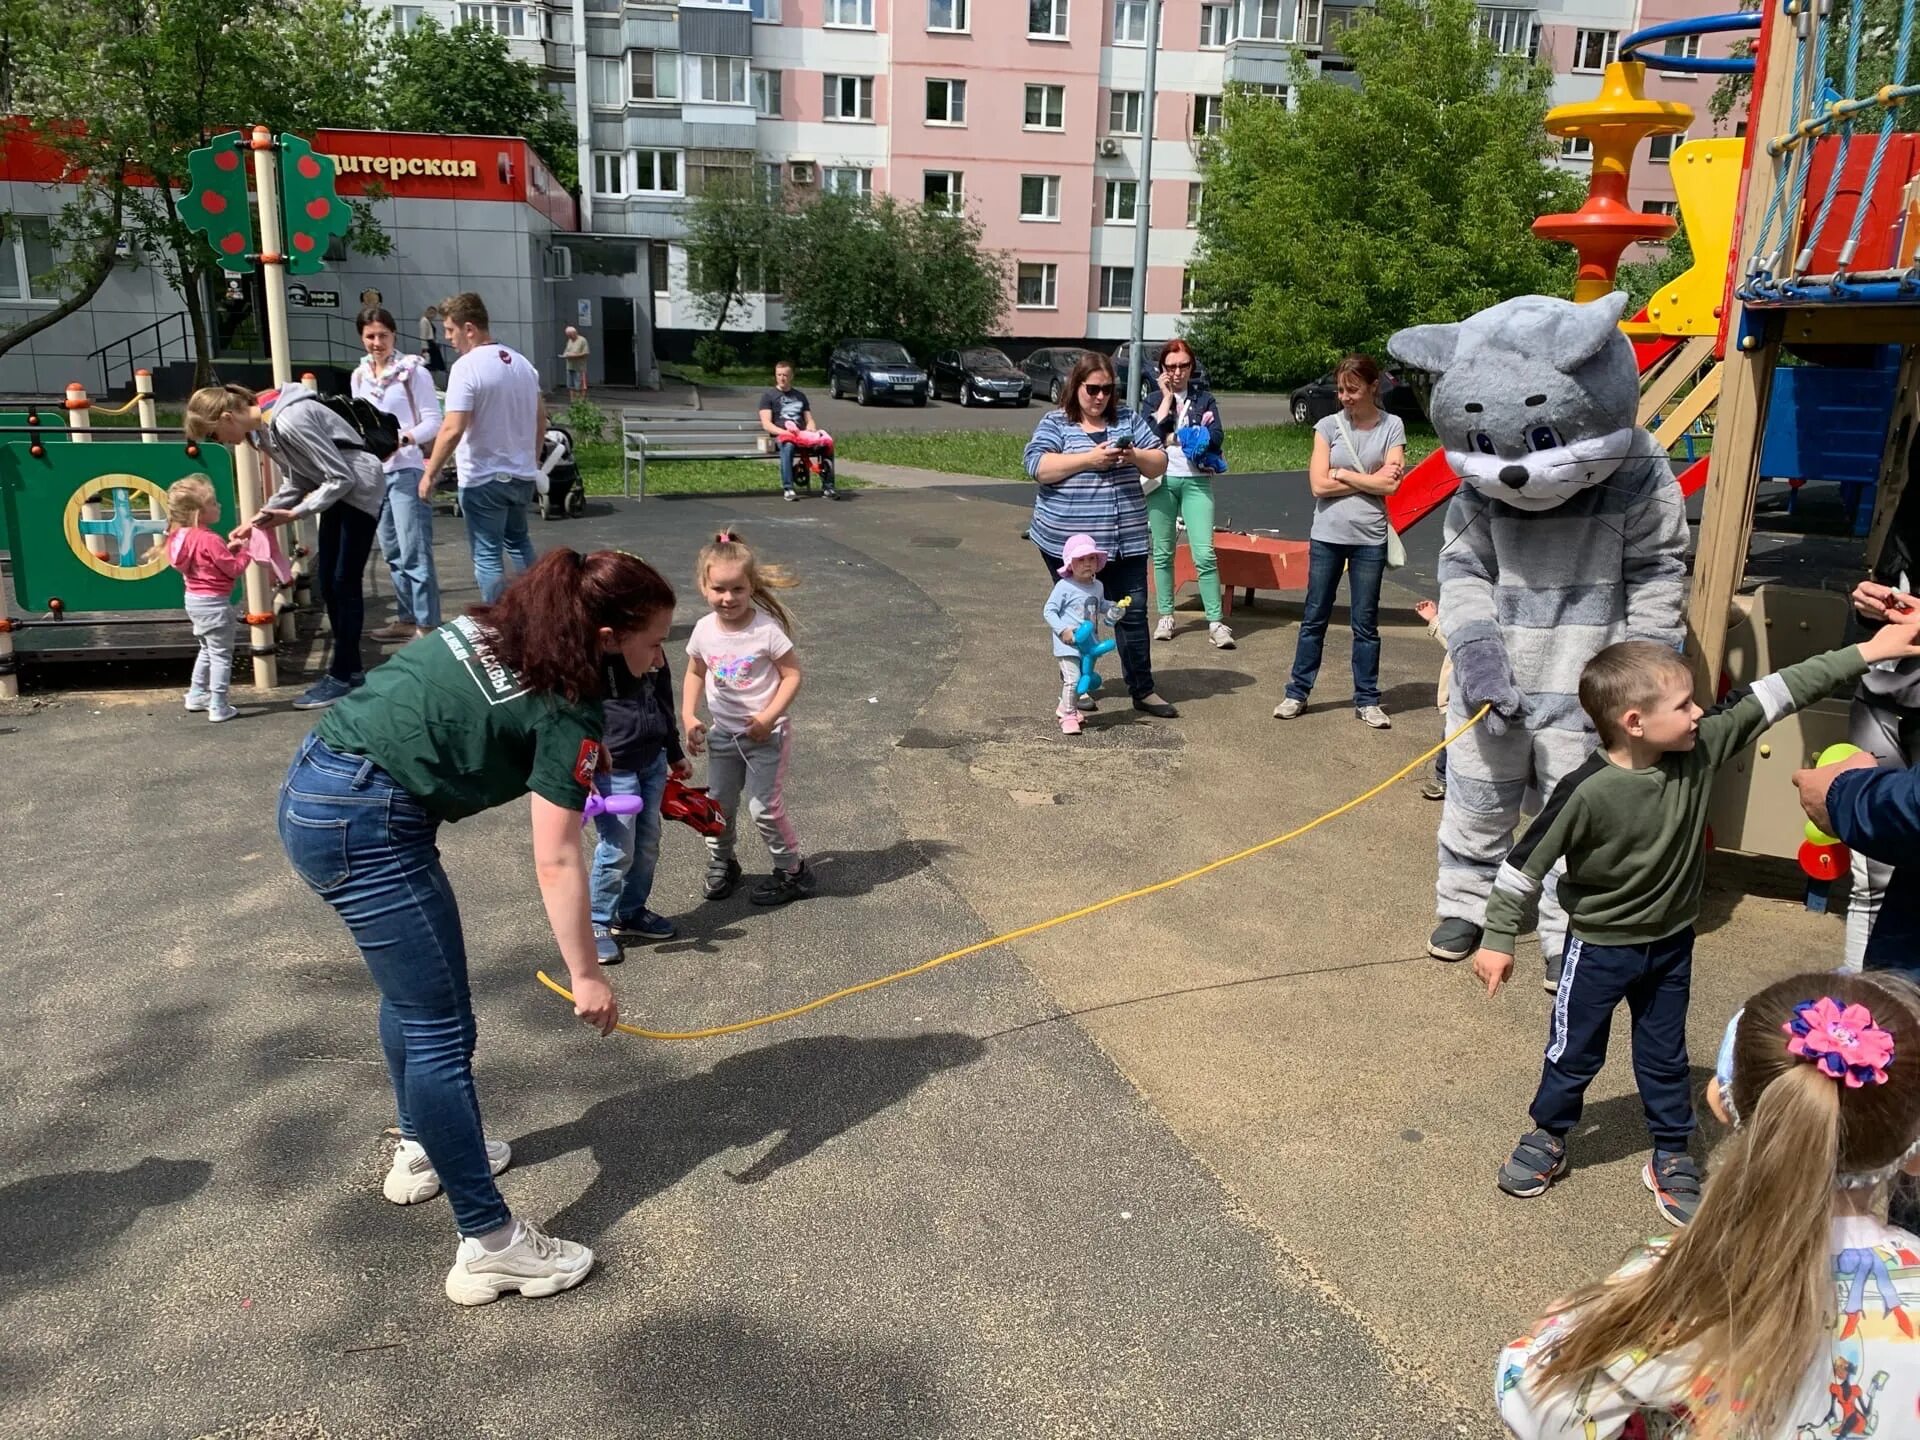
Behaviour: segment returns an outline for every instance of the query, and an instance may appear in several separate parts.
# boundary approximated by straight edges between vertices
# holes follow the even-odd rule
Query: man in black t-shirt
[[[781,361],[775,367],[773,388],[764,391],[759,404],[759,419],[764,430],[776,440],[783,491],[788,500],[797,500],[794,471],[795,447],[779,439],[789,425],[808,430],[815,428],[808,397],[794,385],[794,371],[791,362]],[[810,489],[810,476],[802,475],[800,489]]]

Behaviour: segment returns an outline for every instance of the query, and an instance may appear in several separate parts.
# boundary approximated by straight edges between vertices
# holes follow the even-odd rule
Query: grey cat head
[[[1618,327],[1629,297],[1617,291],[1585,305],[1546,296],[1523,296],[1501,302],[1457,324],[1416,326],[1393,334],[1388,347],[1395,359],[1436,375],[1428,411],[1455,473],[1486,496],[1526,510],[1550,510],[1575,493],[1604,481],[1629,455],[1637,425],[1638,373],[1630,342]]]

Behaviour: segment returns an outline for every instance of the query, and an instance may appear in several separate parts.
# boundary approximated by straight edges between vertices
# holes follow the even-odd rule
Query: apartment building
[[[1287,105],[1296,54],[1316,73],[1352,76],[1338,39],[1357,7],[1316,0],[1164,0],[1155,113],[1145,114],[1143,87],[1150,0],[685,0],[675,5],[576,0],[571,4],[443,3],[393,5],[395,24],[472,21],[498,30],[518,56],[543,66],[581,123],[582,230],[611,239],[602,259],[616,268],[643,243],[661,352],[676,353],[706,326],[687,295],[682,218],[687,202],[718,174],[752,174],[770,187],[876,193],[965,208],[1015,264],[1015,292],[1006,327],[1014,341],[1124,338],[1136,288],[1143,286],[1149,335],[1173,334],[1189,311],[1204,137],[1219,130],[1224,89],[1241,83]],[[1623,35],[1647,24],[1722,7],[1707,0],[1544,0],[1533,6],[1482,6],[1482,26],[1503,48],[1544,58],[1555,69],[1555,100],[1591,98]],[[1680,140],[1656,137],[1634,171],[1633,200],[1651,211],[1673,207],[1664,163]],[[1694,133],[1706,134],[1711,78],[1652,75],[1649,91],[1686,100],[1701,114]],[[759,295],[734,313],[731,329],[784,329],[780,297]],[[1134,272],[1136,226],[1151,218],[1147,273]],[[1581,171],[1591,159],[1575,141],[1557,163]],[[1141,193],[1142,150],[1152,145],[1151,196]],[[1675,53],[1700,53],[1700,40],[1673,42]],[[1726,53],[1728,37],[1714,36],[1705,53]]]

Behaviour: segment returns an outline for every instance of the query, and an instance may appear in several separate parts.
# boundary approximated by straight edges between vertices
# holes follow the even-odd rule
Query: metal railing
[[[102,397],[114,394],[119,387],[131,388],[136,369],[154,369],[172,362],[190,362],[197,358],[189,315],[184,311],[163,318],[96,349],[87,357],[98,364]],[[289,314],[288,329],[294,372],[327,365],[351,369],[364,353],[350,318],[332,313],[295,310]],[[221,324],[214,327],[213,366],[271,363],[263,327],[251,315],[223,337]]]

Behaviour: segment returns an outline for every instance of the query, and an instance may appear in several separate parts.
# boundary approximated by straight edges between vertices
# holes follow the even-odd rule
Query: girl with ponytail
[[[555,940],[571,976],[577,1016],[604,1035],[618,1021],[618,1008],[596,956],[580,830],[596,772],[603,769],[601,700],[611,656],[637,674],[659,667],[675,601],[671,586],[645,562],[623,552],[557,549],[539,560],[493,602],[441,626],[370,672],[365,684],[340,699],[299,747],[279,797],[278,830],[294,870],[344,920],[381,994],[379,1032],[396,1100],[401,1138],[382,1188],[388,1201],[412,1205],[447,1191],[462,1239],[444,1289],[457,1304],[483,1304],[513,1289],[527,1296],[550,1295],[586,1279],[593,1253],[510,1213],[493,1180],[511,1161],[506,1143],[485,1139],[471,1066],[476,1034],[461,921],[437,845],[439,827],[530,794],[534,869]]]
[[[1836,1440],[1840,1437],[1910,1434],[1920,1395],[1920,1239],[1879,1221],[1875,1210],[1890,1183],[1920,1173],[1920,991],[1903,978],[1880,972],[1862,976],[1816,973],[1782,981],[1756,994],[1733,1021],[1708,1103],[1735,1129],[1719,1151],[1695,1220],[1669,1242],[1655,1245],[1610,1278],[1559,1303],[1534,1335],[1509,1347],[1500,1361],[1496,1396],[1507,1428],[1518,1437],[1661,1437],[1665,1440]]]

